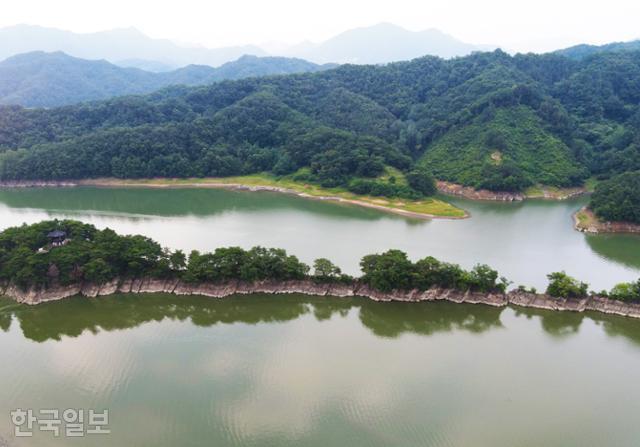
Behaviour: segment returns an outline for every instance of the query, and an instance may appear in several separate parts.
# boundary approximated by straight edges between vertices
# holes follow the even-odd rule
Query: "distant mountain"
[[[579,60],[597,53],[610,52],[633,51],[640,50],[640,40],[633,40],[635,41],[623,42],[616,42],[598,46],[584,44],[578,45],[564,49],[558,50],[554,53],[577,60]]]
[[[228,79],[238,79],[256,76],[311,72],[329,68],[331,65],[321,66],[303,60],[290,58],[245,56],[216,68],[200,65],[190,65],[177,70],[160,73],[155,73],[133,68],[124,68],[110,63],[104,60],[86,60],[73,57],[61,52],[50,53],[40,52],[32,52],[11,57],[0,63],[0,104],[14,104],[29,107],[52,107],[131,94],[147,93],[171,85],[179,84],[190,85],[201,85]]]
[[[173,67],[179,67],[191,64],[197,64],[217,66],[245,55],[267,56],[266,52],[256,46],[241,46],[212,49],[200,47],[185,47],[163,39],[152,39],[134,28],[127,28],[91,33],[75,33],[58,29],[27,25],[18,25],[0,29],[0,60],[18,54],[35,51],[57,52],[62,51],[73,56],[86,59],[105,59],[112,62],[131,60],[139,60],[152,61]]]
[[[115,61],[114,64],[122,67],[131,68],[136,68],[156,73],[172,71],[180,67],[157,61],[142,59],[125,59],[123,60]]]
[[[414,59],[426,55],[432,55],[447,58],[467,55],[475,51],[491,50],[495,47],[471,45],[460,41],[436,29],[414,32],[389,23],[383,23],[373,26],[355,29],[344,32],[324,42],[317,44],[306,42],[287,50],[285,54],[298,57],[318,63],[334,62],[339,63],[375,64]]]

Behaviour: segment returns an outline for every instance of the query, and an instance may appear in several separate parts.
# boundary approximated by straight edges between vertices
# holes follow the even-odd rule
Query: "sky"
[[[122,27],[134,27],[153,38],[166,38],[179,42],[214,47],[244,44],[262,44],[278,42],[294,44],[307,40],[318,42],[351,28],[373,25],[382,22],[390,22],[414,31],[436,28],[468,43],[499,46],[508,51],[541,52],[583,43],[599,44],[640,38],[640,0],[581,1],[569,0],[538,0],[532,1],[478,0],[321,0],[234,0],[220,1],[184,0],[3,0],[0,26],[23,24],[39,25],[80,32],[90,32]]]

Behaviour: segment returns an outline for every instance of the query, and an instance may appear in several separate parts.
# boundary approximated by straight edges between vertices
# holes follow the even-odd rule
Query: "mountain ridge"
[[[319,64],[330,63],[347,63],[370,64],[387,63],[429,55],[447,58],[466,55],[472,52],[491,50],[496,47],[468,44],[435,29],[414,32],[388,22],[347,30],[320,43],[304,42],[274,51],[266,51],[258,45],[243,45],[215,48],[179,45],[167,39],[152,39],[135,28],[120,28],[90,33],[78,33],[57,29],[23,24],[0,28],[0,41],[5,43],[0,49],[0,59],[33,51],[44,51],[49,52],[62,51],[72,56],[87,59],[105,59],[115,64],[145,68],[156,67],[156,71],[164,71],[192,64],[218,66],[244,55],[294,57],[305,59]]]
[[[202,65],[189,65],[172,71],[156,73],[134,68],[121,67],[104,60],[87,60],[74,57],[62,52],[54,52],[50,53],[39,51],[11,56],[0,63],[0,104],[13,104],[31,107],[52,107],[127,95],[148,93],[172,85],[202,85],[227,79],[238,79],[247,77],[284,74],[322,70],[332,66],[322,66],[299,59],[289,58],[245,56],[216,68]]]
[[[446,60],[432,56],[383,65],[346,65],[319,72],[228,81],[195,87],[171,87],[143,96],[130,96],[48,110],[0,107],[0,180],[56,180],[109,177],[128,178],[161,177],[219,177],[268,172],[278,176],[289,175],[301,182],[346,188],[358,194],[415,197],[416,187],[428,186],[430,172],[440,180],[499,191],[521,191],[542,182],[557,187],[580,186],[590,175],[601,179],[640,168],[640,52],[607,52],[578,61],[555,54],[511,56],[499,50]]]

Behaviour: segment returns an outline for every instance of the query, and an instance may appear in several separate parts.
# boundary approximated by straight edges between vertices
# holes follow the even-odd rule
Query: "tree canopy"
[[[495,270],[481,263],[468,271],[456,264],[444,262],[429,256],[414,262],[403,251],[391,249],[383,253],[364,256],[360,262],[362,277],[354,278],[342,273],[339,267],[326,258],[315,259],[312,273],[310,267],[282,249],[255,247],[248,250],[238,247],[221,247],[208,254],[193,250],[188,256],[180,250],[169,250],[149,238],[139,235],[119,235],[110,229],[98,230],[93,225],[71,220],[52,220],[6,229],[0,233],[0,286],[14,285],[23,289],[69,285],[81,283],[104,284],[113,280],[139,279],[143,278],[176,279],[190,283],[222,283],[233,281],[253,282],[267,280],[279,281],[310,280],[318,282],[361,283],[381,292],[419,290],[438,288],[489,293],[504,293],[510,283]],[[582,298],[588,296],[588,284],[579,281],[562,272],[549,273],[548,295],[560,298]],[[609,298],[627,301],[640,301],[640,280],[634,283],[617,284],[609,293]],[[52,231],[62,231],[67,237],[62,246],[52,246],[49,236]]]
[[[640,171],[635,171],[622,174],[615,176],[608,180],[602,182],[597,185],[591,199],[590,206],[597,216],[608,221],[620,221],[640,224]]]
[[[640,52],[602,52],[577,60],[556,54],[511,56],[497,51],[448,60],[432,57],[381,66],[344,66],[321,72],[227,81],[200,87],[172,87],[144,96],[132,96],[45,110],[7,106],[0,108],[0,180],[33,179],[71,179],[101,177],[179,177],[226,176],[269,171],[281,176],[307,168],[307,180],[330,186],[341,186],[388,195],[428,194],[433,188],[413,178],[405,190],[371,185],[388,165],[407,174],[417,169],[441,179],[479,188],[516,191],[537,183],[558,187],[580,185],[589,175],[605,179],[617,174],[640,169]]]

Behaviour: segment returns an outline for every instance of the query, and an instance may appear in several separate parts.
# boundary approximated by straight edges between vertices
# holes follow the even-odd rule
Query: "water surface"
[[[518,203],[475,202],[459,199],[450,200],[471,212],[472,218],[463,220],[417,220],[353,206],[316,201],[269,192],[254,193],[208,189],[105,189],[77,188],[0,190],[0,228],[51,218],[75,218],[103,227],[109,226],[119,232],[145,234],[172,248],[207,251],[220,246],[238,245],[247,248],[256,245],[282,247],[309,263],[319,256],[332,259],[350,274],[359,274],[359,260],[363,255],[393,248],[404,250],[414,259],[431,255],[444,260],[459,263],[468,269],[477,263],[488,263],[517,284],[545,288],[547,272],[562,270],[589,282],[595,290],[612,287],[616,282],[636,280],[640,275],[640,237],[636,235],[585,235],[572,229],[572,214],[587,202],[585,198],[559,202],[535,200]]]
[[[218,299],[161,295],[128,296],[93,299],[76,298],[29,308],[0,299],[0,350],[3,359],[0,378],[0,437],[13,446],[282,446],[469,446],[627,447],[639,444],[640,428],[636,420],[640,410],[640,326],[636,320],[590,314],[559,313],[445,303],[376,303],[364,299],[252,296]],[[8,411],[18,408],[109,408],[111,436],[88,436],[76,442],[37,432],[31,440],[13,439]]]

